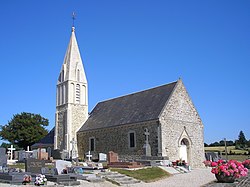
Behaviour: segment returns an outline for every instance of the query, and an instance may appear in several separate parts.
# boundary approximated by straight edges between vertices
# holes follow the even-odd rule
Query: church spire
[[[72,31],[70,41],[68,45],[68,47],[65,54],[64,61],[61,71],[61,72],[64,71],[63,75],[61,76],[64,76],[64,80],[72,80],[81,81],[79,82],[87,83],[87,81],[81,57],[79,48],[77,42],[75,32],[75,27],[72,27]],[[79,72],[81,72],[81,75],[79,75]]]
[[[82,61],[79,48],[76,40],[74,22],[75,17],[73,17],[73,23],[71,35],[69,43],[67,48],[62,66],[58,80],[57,85],[57,96],[55,122],[56,124],[54,140],[54,149],[66,150],[69,154],[73,148],[70,142],[76,139],[76,133],[81,126],[86,120],[88,117],[88,85]]]

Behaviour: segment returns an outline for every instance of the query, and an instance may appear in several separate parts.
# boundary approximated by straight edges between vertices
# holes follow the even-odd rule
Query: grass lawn
[[[250,158],[250,156],[248,155],[228,155],[228,160],[234,160],[241,161],[241,162],[245,160]],[[222,159],[226,159],[226,156],[224,155],[222,155]]]
[[[225,146],[217,146],[215,147],[204,147],[205,151],[215,151],[224,152],[225,150]],[[230,152],[230,150],[234,150],[235,148],[235,146],[227,146],[227,151]]]
[[[23,163],[16,163],[18,164],[8,165],[9,168],[16,168],[25,169],[25,164]]]
[[[246,154],[249,152],[246,150],[235,149],[235,146],[228,146],[227,148],[227,152],[229,153],[231,152],[233,154]],[[225,150],[225,146],[217,146],[215,147],[204,147],[205,151],[210,151],[219,152],[223,152],[224,154]]]
[[[160,168],[156,167],[151,167],[153,168],[148,168],[136,170],[127,170],[123,169],[111,168],[111,171],[115,171],[121,173],[139,180],[146,182],[151,182],[167,177],[172,176],[167,172],[165,171]]]

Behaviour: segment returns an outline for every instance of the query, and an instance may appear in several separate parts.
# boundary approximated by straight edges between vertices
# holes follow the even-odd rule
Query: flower
[[[226,176],[231,176],[237,178],[239,178],[243,176],[246,176],[248,172],[248,169],[244,167],[244,165],[242,163],[235,160],[229,160],[228,162],[221,160],[216,161],[218,162],[213,162],[211,163],[211,167],[213,167],[211,171],[212,173],[217,174],[224,174]]]
[[[32,181],[32,177],[29,175],[25,174],[23,180],[22,184],[24,184],[24,185],[31,182]]]
[[[245,167],[249,169],[250,169],[250,159],[243,161],[242,163],[244,166]]]
[[[34,184],[37,186],[39,186],[45,184],[47,180],[45,177],[45,175],[40,174],[36,176],[36,179]]]

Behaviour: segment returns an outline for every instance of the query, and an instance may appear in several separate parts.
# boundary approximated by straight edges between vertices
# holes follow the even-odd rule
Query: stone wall
[[[122,125],[117,127],[111,128],[106,128],[97,130],[82,132],[77,132],[77,136],[79,155],[82,159],[85,153],[89,152],[89,138],[95,138],[95,151],[91,152],[93,158],[97,158],[99,153],[106,153],[106,155],[109,151],[113,151],[118,153],[120,159],[124,159],[131,160],[138,158],[144,155],[143,145],[145,144],[145,138],[144,131],[147,127],[150,134],[149,137],[149,143],[151,147],[152,156],[157,156],[158,152],[158,142],[157,131],[159,124],[157,121],[150,121],[148,122],[141,123],[130,125]],[[135,132],[136,136],[136,144],[135,148],[129,148],[129,135],[128,135],[131,131]]]
[[[76,134],[77,132],[81,127],[87,119],[88,117],[88,107],[83,105],[72,104],[71,106],[72,118],[72,122],[71,120],[72,125],[71,130],[71,138],[75,138],[73,139],[77,140]]]
[[[180,159],[179,154],[180,143],[182,138],[183,133],[185,132],[185,138],[189,141],[188,150],[188,160],[189,164],[193,167],[198,167],[203,166],[202,162],[204,161],[204,144],[203,125],[199,116],[182,82],[183,81],[179,81],[167,105],[163,111],[160,117],[160,121],[162,133],[162,142],[161,146],[162,152],[162,156],[168,156],[172,161]]]
[[[63,106],[57,107],[56,117],[55,115],[56,119],[55,124],[56,122],[55,134],[56,138],[55,139],[55,149],[65,149],[65,134],[67,130],[65,127],[66,126],[65,123],[66,123],[65,120],[67,117],[67,110],[66,105],[61,105]]]
[[[88,107],[86,106],[74,104],[70,104],[66,105],[67,104],[57,107],[56,118],[56,126],[55,133],[56,137],[55,142],[56,140],[57,146],[54,148],[62,150],[65,149],[70,151],[72,148],[72,144],[71,146],[70,142],[74,137],[75,141],[77,139],[76,134],[76,133],[82,125],[87,119],[88,115],[87,111]]]

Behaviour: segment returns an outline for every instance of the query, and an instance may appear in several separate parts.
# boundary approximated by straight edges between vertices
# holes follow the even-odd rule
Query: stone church
[[[75,34],[75,28],[73,27],[69,44],[59,76],[57,84],[57,90],[56,94],[57,98],[54,130],[50,133],[50,137],[50,141],[46,141],[46,136],[43,141],[54,145],[54,149],[63,150],[72,155],[77,153],[80,158],[85,158],[85,155],[89,150],[95,159],[99,153],[107,153],[111,151],[118,153],[120,159],[128,160],[143,159],[168,159],[172,161],[181,159],[186,161],[193,167],[201,167],[204,160],[204,148],[203,125],[198,113],[193,104],[181,79],[167,84],[135,93],[100,102],[95,107],[88,115],[88,85]],[[51,138],[51,133],[54,133],[54,139]],[[74,148],[74,143],[77,144]]]

